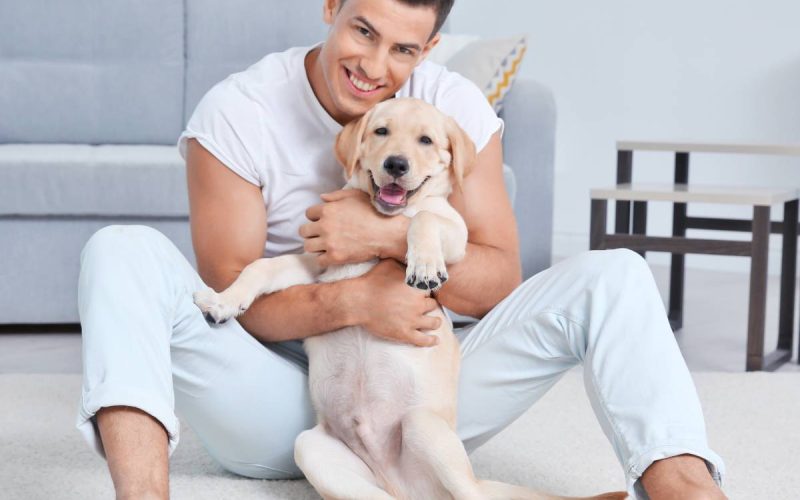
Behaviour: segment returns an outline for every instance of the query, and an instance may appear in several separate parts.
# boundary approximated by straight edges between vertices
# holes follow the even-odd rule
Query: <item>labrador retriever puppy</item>
[[[309,386],[318,424],[296,437],[294,460],[314,487],[325,499],[560,499],[519,486],[476,479],[466,452],[456,432],[456,401],[460,359],[459,343],[442,308],[428,314],[441,317],[441,328],[428,333],[437,337],[439,343],[426,349],[376,337],[360,327],[349,327],[303,340],[309,359]],[[382,101],[360,119],[347,125],[337,137],[335,152],[345,171],[346,187],[367,192],[375,209],[384,214],[410,216],[406,278],[408,285],[435,292],[447,279],[446,264],[458,262],[465,254],[468,232],[464,221],[447,200],[453,185],[459,186],[477,157],[473,143],[456,122],[422,100],[405,98]],[[377,261],[319,269],[314,253],[260,259],[248,266],[228,289],[218,294],[209,288],[194,294],[195,302],[210,321],[220,323],[245,311],[256,297],[295,285],[351,278],[367,272]],[[624,492],[595,498],[625,498]]]

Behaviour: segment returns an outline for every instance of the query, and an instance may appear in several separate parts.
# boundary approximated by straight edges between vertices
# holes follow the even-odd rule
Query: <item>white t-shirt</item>
[[[200,101],[178,141],[179,154],[185,159],[187,138],[196,138],[205,148],[230,169],[249,182],[260,187],[267,210],[267,237],[264,256],[270,257],[286,253],[296,253],[302,250],[303,240],[298,233],[299,227],[306,222],[305,212],[308,207],[321,202],[320,194],[340,189],[345,182],[342,168],[335,158],[333,151],[335,136],[343,128],[325,110],[315,96],[307,77],[304,64],[305,55],[315,47],[300,47],[268,55],[244,71],[231,75],[211,88]],[[454,118],[473,140],[478,150],[482,150],[494,133],[503,126],[480,90],[469,80],[436,64],[425,61],[416,68],[409,79],[396,95],[423,99]]]

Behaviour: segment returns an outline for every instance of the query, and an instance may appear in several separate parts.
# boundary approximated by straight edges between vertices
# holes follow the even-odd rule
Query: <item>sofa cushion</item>
[[[25,0],[21,1],[0,1],[0,137],[0,143],[62,143],[173,144],[180,134],[183,123],[184,36],[183,0],[142,0],[132,1],[76,0],[67,2],[48,0]]]
[[[0,147],[0,216],[17,215],[37,216],[66,215],[134,216],[138,217],[159,216],[188,216],[188,201],[184,163],[174,146],[86,145],[8,144]]]
[[[227,1],[222,9],[219,0],[194,0],[187,3],[186,22],[187,63],[186,67],[185,122],[188,120],[201,97],[215,84],[233,73],[242,71],[270,53],[283,51],[293,46],[307,46],[324,40],[328,30],[322,19],[322,1],[289,2],[285,0],[243,0]]]

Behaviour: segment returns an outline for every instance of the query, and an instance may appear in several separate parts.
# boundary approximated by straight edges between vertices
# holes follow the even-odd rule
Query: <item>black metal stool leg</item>
[[[748,322],[746,371],[756,371],[764,369],[764,338],[768,263],[768,246],[770,230],[770,206],[754,206],[754,212],[752,230],[752,242]]]
[[[670,277],[669,311],[668,316],[673,332],[682,328],[683,322],[684,289],[685,283],[685,254],[673,254],[671,258]],[[685,237],[687,228],[687,205],[683,203],[673,203],[673,227],[672,236],[677,237]],[[675,158],[674,184],[688,184],[689,152],[677,152]]]
[[[646,235],[647,219],[647,201],[635,201],[633,204],[633,223],[632,234]],[[644,258],[646,256],[646,251],[641,250],[637,252]]]
[[[780,304],[779,334],[777,348],[788,351],[791,355],[793,347],[794,308],[796,281],[797,274],[796,269],[798,226],[798,199],[784,203],[784,214],[782,238],[782,258]]]
[[[590,232],[590,250],[604,249],[605,245],[607,211],[608,202],[604,199],[591,199]]]
[[[629,234],[630,230],[631,202],[626,200],[615,202],[615,233],[620,234]],[[616,181],[617,185],[631,183],[632,181],[632,163],[633,151],[619,150],[617,160],[617,176]]]

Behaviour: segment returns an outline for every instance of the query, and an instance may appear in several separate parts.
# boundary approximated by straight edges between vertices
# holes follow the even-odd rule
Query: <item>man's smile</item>
[[[367,97],[373,95],[379,91],[384,86],[369,83],[346,68],[343,67],[344,73],[350,89],[353,93],[360,97]]]

